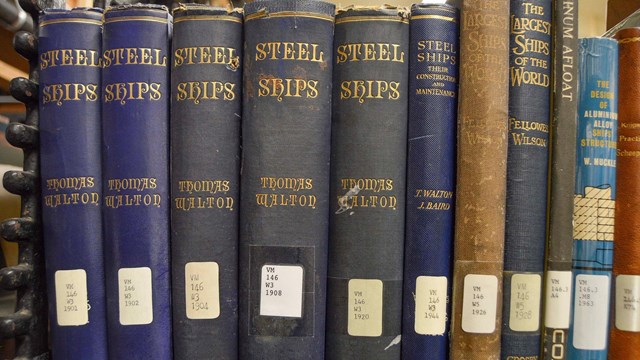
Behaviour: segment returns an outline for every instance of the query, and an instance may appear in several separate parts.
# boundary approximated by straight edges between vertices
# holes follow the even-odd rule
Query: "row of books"
[[[498,359],[606,359],[634,359],[640,357],[640,273],[634,257],[636,187],[634,161],[640,155],[635,94],[640,29],[621,29],[617,40],[602,38],[577,39],[577,0],[467,0],[460,9],[447,5],[418,4],[411,7],[349,7],[336,11],[333,4],[309,0],[262,0],[246,4],[244,11],[189,4],[178,7],[171,17],[165,7],[137,4],[101,9],[47,10],[39,22],[41,178],[53,359]],[[618,80],[620,91],[620,124],[618,128]]]

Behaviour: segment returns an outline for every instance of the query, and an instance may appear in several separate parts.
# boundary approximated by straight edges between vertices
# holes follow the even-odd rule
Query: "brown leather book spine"
[[[458,181],[457,185],[454,266],[453,316],[451,339],[451,359],[461,360],[474,359],[483,360],[500,359],[502,279],[504,245],[508,108],[509,54],[509,0],[468,0],[463,2],[460,45],[460,81],[458,147]]]
[[[614,253],[613,270],[614,282],[613,308],[614,314],[610,334],[609,359],[621,360],[628,359],[640,360],[640,231],[640,201],[640,182],[637,177],[640,172],[640,86],[640,28],[628,28],[619,31],[616,36],[619,42],[619,80],[617,172],[614,242]]]

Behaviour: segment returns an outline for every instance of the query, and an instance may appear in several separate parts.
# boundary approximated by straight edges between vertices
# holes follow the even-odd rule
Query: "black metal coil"
[[[11,315],[0,317],[0,335],[4,338],[15,338],[15,360],[49,360],[47,303],[40,201],[39,164],[38,146],[39,142],[38,127],[39,123],[38,104],[38,79],[37,38],[35,34],[26,32],[18,32],[14,38],[14,49],[29,61],[29,78],[14,78],[10,84],[10,91],[13,97],[26,104],[26,117],[23,123],[12,123],[7,127],[6,134],[9,143],[24,150],[23,171],[9,171],[3,175],[3,184],[8,191],[21,196],[21,217],[7,220],[0,224],[0,235],[5,239],[19,244],[19,265],[0,269],[0,288],[17,291],[16,311]],[[52,6],[54,1],[30,0],[21,0],[20,4],[25,11],[31,15],[36,25],[39,9]]]

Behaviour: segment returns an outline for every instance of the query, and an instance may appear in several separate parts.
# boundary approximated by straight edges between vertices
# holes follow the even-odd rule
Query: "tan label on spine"
[[[351,279],[348,284],[348,334],[352,336],[363,336],[376,337],[382,335],[383,305],[383,281],[376,279]]]
[[[143,325],[153,323],[152,285],[152,273],[150,268],[146,267],[139,268],[121,268],[118,272],[119,298],[119,320],[121,325]]]
[[[185,285],[186,307],[186,316],[190,319],[214,319],[220,316],[219,272],[219,265],[215,262],[190,262],[185,265]]]
[[[620,330],[632,332],[640,332],[640,276],[636,275],[619,275],[616,277],[615,320],[615,326]]]
[[[510,309],[509,326],[511,330],[524,332],[529,331],[535,331],[539,329],[540,319],[541,293],[541,276],[537,274],[514,274],[511,278],[511,286]]]
[[[59,326],[80,326],[89,323],[88,310],[87,278],[85,270],[81,269],[76,270],[64,270],[56,271],[55,276],[56,309],[57,315],[57,322]]]
[[[424,335],[441,335],[445,334],[447,316],[446,312],[447,300],[447,277],[419,276],[416,280],[415,307],[415,319],[414,328],[416,333]]]
[[[464,283],[462,318],[461,326],[464,331],[470,333],[490,334],[494,332],[496,327],[498,280],[496,276],[490,275],[484,275],[470,274],[465,276]]]

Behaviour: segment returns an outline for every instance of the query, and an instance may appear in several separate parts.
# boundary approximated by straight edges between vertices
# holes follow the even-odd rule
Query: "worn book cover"
[[[509,28],[509,0],[471,0],[463,2],[460,43],[460,86],[458,122],[458,140],[455,229],[454,254],[454,281],[450,357],[454,359],[498,359],[500,354],[502,300],[502,280],[504,249],[507,149],[508,138]]]
[[[107,290],[109,355],[111,359],[141,359],[172,360],[171,307],[169,227],[170,206],[169,189],[169,101],[171,92],[169,84],[171,17],[164,6],[138,4],[117,6],[108,9],[104,16],[102,87],[102,142],[104,203],[103,210],[105,241],[105,259]]]
[[[240,130],[242,106],[242,11],[192,4],[182,4],[174,12],[171,71],[172,82],[170,140],[171,144],[171,224],[172,292],[174,359],[237,359],[238,295],[238,236],[240,149]]]
[[[542,289],[546,239],[548,162],[549,149],[552,64],[551,58],[552,50],[552,0],[537,0],[533,1],[511,0],[509,104],[506,217],[502,325],[502,359],[539,356],[541,347],[541,323]]]
[[[611,324],[609,359],[629,360],[640,358],[640,235],[638,231],[640,225],[639,208],[640,189],[638,179],[638,174],[640,163],[640,104],[638,100],[638,85],[640,81],[640,28],[626,28],[619,31],[616,35],[619,44],[618,105],[618,134],[616,168],[616,196],[613,263],[613,286],[615,290],[612,294],[613,320]]]
[[[101,207],[103,203],[100,135],[101,85],[102,11],[98,9],[76,9],[72,10],[46,10],[40,17],[38,38],[39,66],[40,144],[43,236],[47,277],[52,355],[57,359],[107,359],[106,310]]]
[[[408,106],[409,22],[407,8],[381,7],[357,7],[340,10],[336,18],[336,29],[334,45],[333,106],[331,173],[330,229],[327,316],[327,359],[358,359],[362,358],[399,359],[401,353],[400,342],[402,311],[402,289],[405,213],[405,191]]]
[[[243,103],[240,243],[239,358],[272,359],[324,359],[326,282],[329,205],[329,172],[331,121],[331,96],[332,52],[335,5],[321,1],[265,0],[245,4],[245,43]]]

